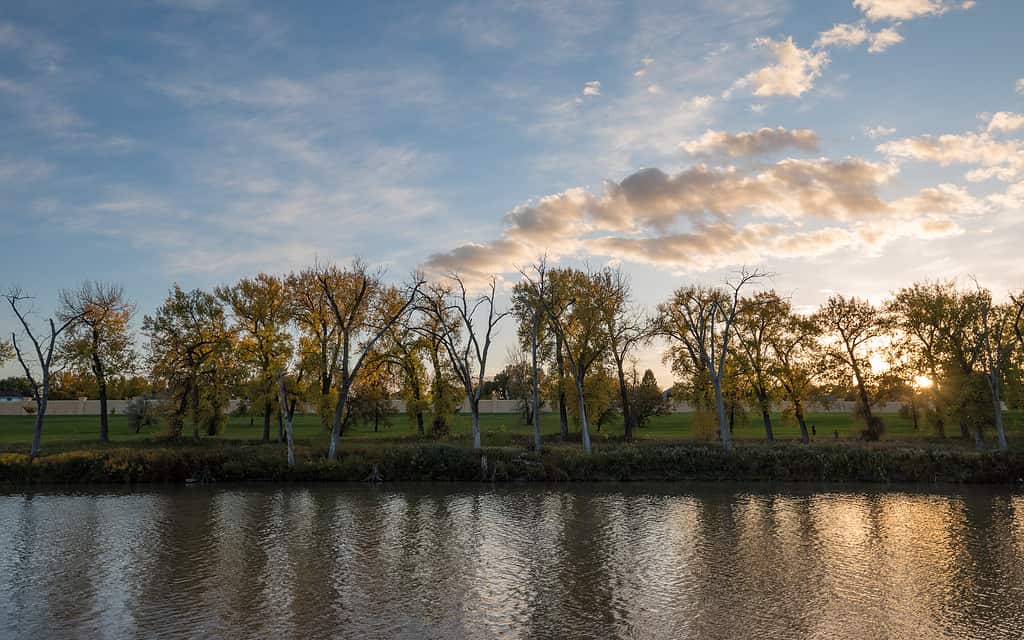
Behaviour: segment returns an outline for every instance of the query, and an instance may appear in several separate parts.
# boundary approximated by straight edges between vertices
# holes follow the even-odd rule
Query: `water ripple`
[[[594,488],[415,486],[382,489],[352,486],[197,488],[111,493],[25,493],[0,496],[0,637],[138,637],[489,638],[1020,638],[1024,621],[1024,496],[1002,490],[889,492],[858,488],[820,492],[709,485],[631,485]]]

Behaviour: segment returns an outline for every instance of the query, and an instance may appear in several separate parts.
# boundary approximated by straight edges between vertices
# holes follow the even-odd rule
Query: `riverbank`
[[[0,453],[0,483],[17,485],[48,484],[168,483],[244,481],[454,481],[483,482],[719,481],[981,483],[1010,485],[1024,483],[1024,452],[980,452],[955,448],[882,445],[741,445],[728,455],[719,445],[694,443],[646,445],[607,444],[588,456],[574,446],[549,447],[541,456],[514,447],[484,449],[481,454],[464,447],[436,444],[354,447],[340,451],[337,461],[329,461],[321,448],[299,447],[295,469],[288,469],[283,449],[274,445],[232,444],[217,446],[168,443],[163,446],[71,450],[33,458],[21,453]]]

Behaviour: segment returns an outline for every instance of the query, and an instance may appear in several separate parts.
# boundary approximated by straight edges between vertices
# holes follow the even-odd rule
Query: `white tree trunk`
[[[37,403],[37,408],[31,448],[30,451],[30,456],[34,457],[39,455],[41,447],[41,437],[44,417],[47,407],[47,399],[44,397],[41,401]]]
[[[466,394],[469,401],[469,415],[472,426],[473,438],[473,451],[480,451],[480,400],[476,398],[474,394]]]
[[[1001,451],[1006,451],[1008,448],[1008,444],[1006,439],[1003,421],[1001,402],[1000,395],[997,391],[993,395],[993,401],[996,427],[999,447]]]
[[[727,453],[732,451],[731,435],[726,415],[723,395],[721,389],[721,380],[717,378],[712,379],[715,394],[716,404],[716,408],[719,420],[720,436],[722,441],[723,447]]]
[[[582,442],[585,453],[589,454],[592,452],[587,413],[585,403],[585,397],[582,383],[578,381],[576,385],[578,393],[578,398],[581,422]]]

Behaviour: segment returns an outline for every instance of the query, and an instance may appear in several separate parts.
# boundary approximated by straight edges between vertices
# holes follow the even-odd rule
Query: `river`
[[[0,493],[0,634],[6,638],[328,638],[1024,638],[1024,493],[1008,489],[966,488],[910,490],[856,486],[825,487],[695,484],[663,484],[499,487],[443,484],[371,487],[346,485],[194,487],[73,492],[43,491]]]

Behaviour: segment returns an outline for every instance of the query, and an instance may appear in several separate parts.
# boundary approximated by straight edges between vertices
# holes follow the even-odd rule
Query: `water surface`
[[[494,488],[474,485],[384,486],[201,487],[105,493],[15,493],[0,496],[0,636],[12,638],[74,637],[207,638],[321,637],[356,638],[1019,638],[1024,637],[1024,494],[1007,490],[969,489],[897,491],[852,487],[819,491],[751,485],[679,484]]]

